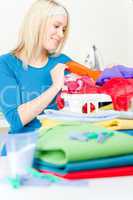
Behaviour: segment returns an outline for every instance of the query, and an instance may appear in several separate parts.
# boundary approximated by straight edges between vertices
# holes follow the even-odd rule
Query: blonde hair
[[[58,3],[54,0],[36,0],[32,5],[24,19],[19,35],[19,39],[18,43],[16,47],[12,52],[13,55],[17,56],[21,55],[22,52],[24,57],[23,63],[24,62],[26,66],[34,56],[34,58],[36,58],[40,55],[41,55],[43,49],[42,48],[42,40],[45,30],[48,19],[50,16],[49,14],[52,10],[54,13],[54,8],[61,7],[64,9],[68,18],[68,20],[67,27],[65,32],[64,39],[57,49],[51,54],[54,56],[60,53],[61,49],[62,49],[65,42],[68,34],[69,22],[69,16],[68,12],[65,7]],[[51,52],[47,52],[48,54]]]

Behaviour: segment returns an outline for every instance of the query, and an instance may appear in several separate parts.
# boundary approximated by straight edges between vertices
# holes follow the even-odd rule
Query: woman
[[[10,125],[10,133],[15,133],[32,131],[40,127],[40,122],[36,117],[46,108],[52,108],[56,109],[56,106],[54,102],[56,96],[63,86],[64,80],[64,71],[66,67],[65,63],[72,60],[64,54],[60,54],[63,45],[67,35],[68,30],[69,18],[67,10],[64,7],[53,0],[37,0],[31,7],[28,12],[24,19],[20,34],[20,38],[17,47],[11,52],[0,57],[0,103],[4,114],[6,118]]]

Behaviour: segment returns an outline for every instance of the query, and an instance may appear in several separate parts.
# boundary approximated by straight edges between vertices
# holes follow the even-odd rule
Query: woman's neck
[[[29,65],[39,68],[40,68],[45,65],[47,64],[48,60],[48,56],[41,56],[35,59],[34,58],[30,60]]]
[[[33,66],[37,68],[40,68],[47,64],[48,60],[48,55],[47,54],[43,54],[41,55],[36,58],[35,57],[31,58],[29,62],[26,64]],[[25,57],[23,53],[22,53],[18,55],[17,56],[17,57],[24,61],[25,59]]]

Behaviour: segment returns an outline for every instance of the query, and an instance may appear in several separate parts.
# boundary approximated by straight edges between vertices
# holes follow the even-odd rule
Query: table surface
[[[88,184],[84,186],[78,187],[80,186],[59,186],[55,185],[49,186],[27,186],[23,186],[18,189],[13,189],[10,185],[6,184],[0,184],[0,199],[5,200],[13,199],[14,200],[40,200],[44,199],[49,200],[55,199],[53,200],[70,200],[74,199],[79,200],[85,199],[96,200],[114,200],[118,199],[123,200],[132,200],[133,198],[133,176],[126,176],[124,177],[106,178],[96,179],[92,179],[88,180]],[[8,167],[5,158],[0,158],[0,177],[5,176],[8,171]]]

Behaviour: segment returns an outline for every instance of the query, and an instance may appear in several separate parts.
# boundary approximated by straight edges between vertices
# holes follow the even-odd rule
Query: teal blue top
[[[41,67],[42,68],[37,68],[29,65],[27,68],[24,67],[22,61],[10,53],[0,56],[0,105],[3,113],[10,125],[10,129],[9,133],[19,133],[33,131],[36,129],[40,127],[40,123],[38,119],[36,118],[29,123],[25,125],[22,124],[19,114],[17,110],[18,106],[22,104],[32,100],[48,89],[51,85],[52,84],[52,80],[50,75],[50,71],[54,68],[56,64],[69,62],[71,59],[67,56],[63,54],[61,54],[56,57],[49,57],[48,60],[47,64]],[[55,109],[57,108],[55,102],[55,97],[52,102],[49,104],[48,108]]]

